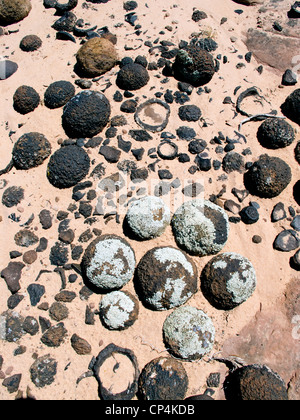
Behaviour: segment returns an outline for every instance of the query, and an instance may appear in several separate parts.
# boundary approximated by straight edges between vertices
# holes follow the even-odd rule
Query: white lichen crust
[[[245,257],[239,254],[231,252],[227,252],[217,256],[212,264],[212,269],[222,268],[226,274],[227,273],[226,269],[229,265],[230,268],[230,262],[235,261],[235,264],[239,264],[239,269],[233,272],[231,272],[229,276],[225,275],[224,278],[226,289],[232,296],[232,301],[236,304],[240,304],[246,301],[253,293],[256,287],[256,273],[254,268],[251,262]]]
[[[225,245],[227,241],[229,233],[229,222],[227,214],[221,207],[209,201],[200,199],[194,199],[184,203],[177,209],[172,218],[172,225],[173,231],[176,241],[180,247],[182,247],[188,252],[194,255],[205,256],[215,254],[221,251]]]
[[[101,289],[108,290],[118,289],[124,286],[133,277],[135,266],[135,255],[133,250],[127,241],[115,235],[104,235],[91,243],[87,249],[83,261],[83,266],[87,277],[90,282]]]
[[[160,236],[165,230],[170,223],[171,216],[170,214],[170,210],[161,198],[153,196],[146,196],[133,202],[128,210],[126,217],[129,226],[138,237],[142,239],[151,239]]]
[[[163,329],[164,339],[167,347],[171,353],[178,357],[189,360],[195,360],[201,358],[212,350],[215,336],[215,329],[212,320],[202,311],[194,307],[189,306],[185,306],[176,309],[167,317],[163,325]]]
[[[99,306],[99,310],[102,321],[108,329],[115,330],[122,330],[130,326],[135,320],[137,315],[138,309],[138,304],[136,300],[127,292],[119,291],[114,291],[103,296]]]

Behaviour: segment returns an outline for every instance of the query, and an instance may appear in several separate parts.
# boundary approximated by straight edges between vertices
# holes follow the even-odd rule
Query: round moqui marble
[[[20,42],[20,49],[25,52],[31,52],[35,51],[41,47],[42,43],[42,42],[41,38],[36,35],[25,35]]]
[[[15,110],[19,113],[24,115],[29,113],[35,110],[38,106],[40,102],[40,97],[37,91],[33,88],[29,86],[23,85],[16,90],[13,96],[13,106]]]
[[[44,161],[51,153],[51,145],[44,135],[36,132],[31,132],[23,135],[18,139],[13,148],[12,157],[14,165],[17,169],[21,169],[26,170],[41,165]]]
[[[68,103],[63,107],[62,124],[64,129],[69,137],[73,138],[88,137],[93,137],[103,130],[109,120],[111,109],[108,99],[100,92],[85,90],[72,97]]]
[[[150,78],[147,69],[143,66],[137,63],[129,63],[122,66],[117,75],[116,83],[119,88],[123,90],[137,90],[141,88],[147,84]]]
[[[166,347],[172,355],[190,361],[200,359],[212,350],[214,344],[215,330],[212,320],[202,310],[189,306],[182,306],[184,307],[177,308],[165,319],[163,326],[163,336]]]
[[[121,288],[130,281],[134,273],[136,260],[134,251],[128,242],[122,238],[116,235],[104,235],[97,238],[89,244],[84,254],[81,265],[83,273],[88,282],[97,288],[97,290],[106,291],[112,291]]]
[[[278,374],[274,372],[268,367],[264,365],[257,365],[253,364],[236,369],[228,374],[223,384],[226,400],[233,400],[237,401],[244,400],[288,400],[288,396],[286,386]]]
[[[139,397],[143,400],[183,400],[187,391],[189,382],[187,373],[182,363],[175,359],[170,357],[159,357],[152,360],[144,366],[139,377],[138,386],[138,391]]]
[[[178,80],[189,83],[193,86],[198,87],[207,84],[212,78],[215,72],[215,68],[213,56],[208,52],[200,47],[189,45],[184,49],[180,49],[177,54],[172,68],[173,69],[174,77]]]
[[[244,302],[252,295],[256,287],[256,275],[255,270],[251,262],[246,258],[236,253],[228,252],[213,257],[206,265],[202,271],[201,276],[201,289],[206,299],[217,309],[228,310],[232,309]]]
[[[46,90],[44,94],[44,102],[46,107],[52,109],[58,108],[64,106],[75,94],[75,88],[72,83],[67,81],[61,80],[62,81],[57,81],[50,84]]]
[[[281,118],[268,118],[260,125],[257,132],[257,136],[258,140],[263,147],[270,149],[277,149],[286,147],[290,145],[294,141],[295,137],[295,133],[293,128],[288,122]]]
[[[113,291],[103,296],[99,308],[99,313],[101,320],[105,327],[111,330],[122,330],[126,329],[132,325],[136,320],[138,316],[139,310],[139,305],[138,301],[135,296],[130,293],[126,291]]]
[[[85,150],[75,145],[70,145],[61,148],[54,152],[50,157],[47,169],[47,177],[50,183],[57,188],[63,189],[64,188],[69,188],[75,185],[83,179],[88,174],[90,167],[90,159]]]
[[[286,99],[284,103],[282,104],[281,109],[284,115],[294,122],[300,125],[300,88],[294,90]]]
[[[125,218],[125,222],[129,228],[134,234],[137,237],[144,240],[156,238],[162,234],[170,223],[171,215],[169,209],[161,198],[153,196],[146,196],[135,201],[130,205]]]
[[[272,198],[278,196],[289,184],[292,178],[291,168],[287,163],[278,157],[274,157],[264,154],[259,157],[259,158],[244,175],[244,184],[246,188],[251,194],[264,198]]]
[[[171,223],[176,242],[182,248],[190,254],[202,256],[215,254],[222,250],[227,241],[229,233],[229,222],[227,214],[221,207],[209,201],[200,199],[194,199],[184,203],[177,209],[172,218]]]
[[[2,0],[0,3],[0,25],[8,25],[16,23],[22,20],[27,17],[30,12],[32,8],[31,1],[29,0]]]
[[[190,299],[198,290],[198,282],[197,269],[194,262],[185,252],[170,246],[164,247],[156,247],[150,250],[142,257],[137,266],[135,274],[135,286],[141,301],[149,308],[160,311],[169,309],[180,306]]]
[[[113,68],[116,64],[118,60],[118,56],[117,52],[113,43],[106,39],[102,37],[96,37],[90,39],[82,45],[76,55],[77,65],[79,71],[83,76],[88,77],[92,77],[99,76],[105,73]]]

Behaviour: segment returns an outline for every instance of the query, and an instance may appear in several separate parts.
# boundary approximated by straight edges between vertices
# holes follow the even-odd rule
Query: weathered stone
[[[27,17],[30,12],[32,8],[31,1],[29,0],[2,0],[0,6],[0,25],[8,25],[16,23],[22,20]]]
[[[91,345],[84,339],[80,337],[76,334],[73,334],[71,338],[71,345],[77,354],[82,355],[90,354],[92,349]]]
[[[21,273],[22,269],[26,266],[23,263],[19,262],[9,262],[8,266],[4,269],[1,272],[1,277],[3,277],[7,285],[7,286],[11,293],[16,293],[21,287],[19,281],[21,277]]]
[[[39,388],[52,384],[55,378],[54,378],[57,372],[57,363],[54,358],[50,357],[50,353],[37,358],[30,368],[30,376],[33,383]]]

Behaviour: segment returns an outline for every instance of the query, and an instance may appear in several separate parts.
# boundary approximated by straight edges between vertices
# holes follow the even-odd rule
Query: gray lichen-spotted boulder
[[[131,203],[126,215],[126,222],[131,231],[140,239],[151,239],[161,235],[169,224],[171,219],[170,210],[161,198],[153,196],[146,196]]]
[[[201,276],[201,290],[208,301],[217,309],[228,310],[232,309],[244,302],[252,295],[256,287],[256,275],[255,270],[251,262],[246,258],[236,253],[228,252],[213,257],[206,265],[202,271]]]
[[[1,0],[0,5],[0,25],[8,25],[16,23],[22,20],[27,17],[30,12],[32,8],[31,1],[29,0]]]
[[[197,255],[202,256],[215,254],[223,249],[227,241],[229,233],[229,223],[227,214],[221,207],[209,201],[200,199],[195,199],[184,203],[177,209],[172,218],[171,224],[177,244],[189,253],[193,255]]]
[[[85,252],[81,263],[83,274],[90,284],[92,284],[97,290],[108,291],[119,289],[129,282],[133,276],[135,268],[135,254],[132,248],[128,242],[122,238],[116,235],[104,235],[97,238],[89,244]]]
[[[182,306],[184,307],[177,308],[165,319],[163,326],[163,336],[166,347],[172,355],[190,361],[200,359],[211,351],[214,344],[215,332],[215,328],[211,319],[208,315],[201,310],[190,306]]]
[[[197,269],[192,259],[185,252],[170,246],[164,247],[156,247],[148,251],[141,259],[138,264],[135,275],[135,285],[140,298],[144,304],[154,310],[165,310],[180,306],[192,297],[193,294],[197,292],[198,286]]]
[[[99,308],[99,313],[101,320],[105,327],[111,330],[122,330],[126,329],[132,325],[136,320],[138,316],[139,310],[139,305],[138,301],[136,297],[130,293],[126,291],[113,291],[103,296]]]

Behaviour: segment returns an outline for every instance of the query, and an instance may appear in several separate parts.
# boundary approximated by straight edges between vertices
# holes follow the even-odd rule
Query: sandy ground
[[[253,200],[259,204],[260,220],[252,226],[231,223],[229,239],[222,251],[239,252],[253,263],[257,276],[257,288],[250,299],[232,311],[219,311],[211,306],[199,291],[190,299],[189,304],[201,309],[211,317],[216,329],[216,339],[212,354],[197,362],[183,362],[189,378],[188,396],[205,392],[207,376],[212,372],[221,372],[221,385],[215,389],[214,399],[225,399],[222,385],[227,369],[225,365],[209,359],[214,355],[225,357],[235,355],[251,363],[264,363],[279,374],[287,384],[292,380],[290,399],[299,399],[299,339],[292,338],[293,324],[286,314],[286,288],[293,279],[299,279],[299,274],[290,267],[289,260],[292,253],[273,251],[273,240],[281,230],[289,227],[289,220],[271,223],[270,214],[275,204],[281,201],[299,211],[292,194],[292,188],[299,175],[299,167],[294,158],[294,144],[278,151],[268,151],[269,155],[279,156],[290,164],[294,179],[280,196],[273,199],[261,199],[249,196],[243,204]],[[208,125],[204,127],[198,122],[188,124],[196,130],[198,137],[207,141],[211,156],[215,156],[214,147],[208,143],[219,131],[232,138],[244,116],[234,117],[235,104],[223,104],[223,99],[229,95],[235,103],[234,88],[241,85],[240,92],[251,86],[260,87],[265,97],[280,114],[280,106],[294,87],[279,88],[282,74],[265,65],[262,75],[255,69],[261,64],[253,58],[250,64],[237,70],[236,65],[242,61],[247,49],[243,41],[248,27],[256,28],[259,6],[246,7],[229,0],[197,1],[150,0],[147,4],[141,1],[136,10],[142,33],[138,38],[129,24],[124,22],[124,12],[122,0],[112,0],[105,4],[88,4],[89,8],[82,8],[83,1],[79,0],[78,5],[74,11],[77,17],[98,27],[107,26],[118,39],[116,47],[120,57],[143,55],[151,62],[158,57],[150,56],[144,41],[158,38],[176,43],[188,39],[193,32],[206,31],[219,45],[213,55],[222,54],[228,56],[228,63],[220,65],[220,70],[208,85],[210,92],[197,95],[195,88],[190,103],[199,106]],[[79,276],[76,282],[67,284],[67,289],[75,292],[77,297],[67,305],[70,315],[63,321],[68,333],[67,339],[57,348],[49,348],[40,341],[41,333],[31,336],[27,333],[17,344],[0,340],[0,353],[3,358],[2,378],[21,373],[20,389],[25,397],[28,386],[35,399],[74,400],[98,399],[97,381],[93,377],[85,378],[76,386],[76,379],[87,370],[90,360],[110,343],[133,350],[141,370],[151,359],[168,354],[162,339],[162,325],[170,311],[156,312],[147,310],[141,303],[138,320],[126,331],[110,331],[104,328],[97,316],[94,325],[85,325],[85,312],[87,304],[96,311],[102,296],[94,293],[86,300],[80,299],[79,292],[84,284]],[[13,144],[22,134],[32,131],[42,132],[51,143],[53,152],[59,148],[58,140],[66,138],[61,122],[62,109],[49,110],[42,103],[33,113],[23,116],[14,111],[12,101],[15,90],[22,84],[34,87],[42,98],[47,86],[57,80],[68,80],[72,82],[78,77],[73,70],[79,43],[55,40],[55,31],[50,27],[56,19],[52,9],[44,9],[42,0],[33,0],[31,14],[21,22],[10,27],[19,31],[1,37],[1,55],[17,62],[19,69],[11,78],[0,82],[0,107],[1,111],[0,132],[0,168],[5,167],[10,160]],[[46,236],[49,242],[47,250],[39,254],[36,262],[25,267],[22,272],[20,293],[26,296],[15,309],[24,316],[49,317],[48,313],[30,305],[27,289],[42,269],[54,270],[49,261],[49,251],[57,240],[58,222],[54,216],[52,229],[44,231],[39,223],[38,214],[45,207],[55,216],[58,210],[66,210],[72,201],[72,189],[56,190],[46,179],[46,162],[39,167],[26,171],[13,170],[0,178],[7,180],[7,186],[23,186],[26,196],[18,207],[11,209],[1,206],[0,241],[0,268],[5,268],[10,260],[9,252],[17,249],[23,252],[14,242],[14,235],[33,213],[35,218],[31,226],[39,237]],[[236,200],[231,193],[232,187],[243,188],[243,175],[237,172],[231,173],[226,181],[218,179],[223,170],[190,175],[188,169],[192,163],[182,164],[175,160],[158,162],[157,169],[168,169],[185,183],[190,179],[204,181],[204,198],[217,193],[226,185],[226,191],[222,198]],[[55,382],[43,388],[37,388],[30,379],[29,369],[35,358],[49,353],[58,363]],[[158,70],[150,73],[150,83],[135,93],[140,100],[154,98],[154,92],[177,91],[177,81],[171,77],[166,85],[156,75],[162,73]],[[255,136],[260,122],[250,122],[242,126],[242,133],[246,136],[247,144],[237,144],[236,151],[241,152],[247,147],[251,147],[252,155],[246,157],[245,161],[255,161],[264,151]],[[161,237],[140,243],[127,238],[135,251],[137,262],[151,247],[167,245],[176,246],[172,232],[169,226]],[[40,301],[51,305],[61,286],[59,275],[55,273],[41,274],[38,282],[46,287],[46,292]],[[111,99],[116,90],[115,79],[119,67],[115,67],[101,79],[93,84],[92,89],[101,90],[107,79],[113,83],[105,92],[112,106],[112,116],[121,114],[119,105]],[[35,52],[25,53],[19,47],[20,40],[27,34],[36,34],[43,40],[43,46]],[[78,355],[70,345],[70,337],[75,333],[87,340],[93,348],[90,355]],[[104,232],[123,235],[122,226],[113,219],[106,222],[100,216],[95,226]],[[166,131],[173,133],[183,124],[177,113],[179,105],[174,102]],[[96,149],[90,149],[90,157],[97,163],[104,162],[107,175],[117,172],[117,165],[105,162]],[[3,278],[0,283],[0,313],[5,311],[10,293]],[[72,219],[70,227],[75,230],[75,242],[83,231],[87,229],[83,218]],[[131,114],[126,114],[128,125],[121,127],[123,139],[129,140],[128,129],[138,128]],[[207,12],[208,18],[197,23],[191,19],[194,7]],[[126,366],[111,379],[118,389],[127,374]],[[156,133],[148,144],[140,144],[147,150],[160,144],[160,133]],[[211,257],[193,257],[199,273]],[[16,393],[9,393],[4,386],[0,386],[0,399],[15,399]],[[154,161],[146,153],[138,166],[143,167]],[[26,346],[26,352],[16,356],[12,354],[20,344]],[[179,152],[187,152],[187,142],[178,140]],[[18,224],[7,217],[13,212],[22,218]],[[253,235],[261,235],[262,241],[259,245],[252,242]],[[123,289],[135,293],[133,285],[130,281]],[[124,51],[124,45],[140,46],[135,50]],[[296,132],[296,141],[299,137],[297,125],[291,122]],[[235,13],[236,8],[244,10],[242,16]],[[227,22],[220,26],[222,17],[227,17]],[[120,160],[129,157],[123,152]],[[157,180],[157,172],[150,175]],[[109,368],[105,375],[110,378]],[[111,144],[117,144],[113,137]],[[169,25],[173,30],[165,29]],[[76,86],[76,92],[82,90]]]

